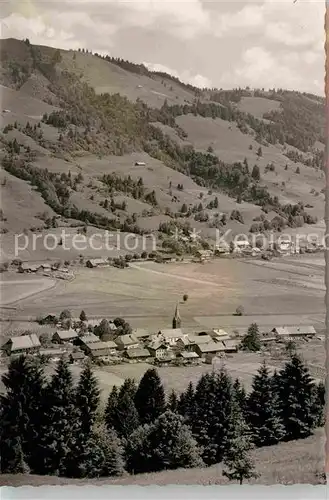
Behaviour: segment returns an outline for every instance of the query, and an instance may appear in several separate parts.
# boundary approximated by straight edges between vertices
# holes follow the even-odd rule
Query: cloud
[[[317,78],[305,80],[303,73],[295,69],[301,67],[302,60],[305,55],[292,52],[281,55],[274,55],[262,47],[258,46],[254,46],[245,50],[237,66],[234,70],[224,73],[221,80],[222,86],[239,86],[242,79],[245,85],[255,88],[263,87],[268,88],[284,88],[292,90],[297,89],[301,91],[308,91],[311,85],[314,91],[323,95],[323,84]]]
[[[175,77],[180,79],[180,81],[191,84],[197,87],[204,88],[210,88],[213,86],[211,81],[206,77],[202,75],[198,74],[191,74],[190,70],[185,70],[180,72],[168,67],[161,64],[151,63],[144,62],[143,64],[151,71],[163,72],[171,75]]]
[[[103,53],[110,53],[138,62],[145,60],[156,65],[167,67],[167,71],[195,85],[226,87],[238,86],[283,87],[302,89],[322,93],[322,83],[324,76],[324,3],[319,0],[272,0],[216,2],[209,0],[93,0],[12,0],[5,3],[2,10],[3,24],[1,37],[29,38],[33,43],[76,49],[80,47]]]

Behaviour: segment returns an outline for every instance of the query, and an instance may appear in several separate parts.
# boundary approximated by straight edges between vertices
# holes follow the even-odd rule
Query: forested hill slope
[[[1,134],[3,167],[7,174],[23,181],[32,183],[38,190],[28,209],[34,222],[38,216],[37,207],[46,202],[49,212],[98,225],[158,231],[160,224],[197,224],[207,233],[209,228],[241,225],[248,231],[254,222],[262,221],[262,213],[274,213],[275,224],[292,226],[303,223],[313,223],[322,216],[323,196],[324,100],[317,96],[278,89],[270,91],[243,89],[224,90],[212,89],[199,89],[181,82],[170,75],[153,72],[141,65],[84,51],[66,51],[49,47],[31,45],[28,40],[5,39],[0,41],[0,79],[2,98]],[[132,164],[141,158],[145,164],[134,170]],[[80,174],[77,183],[69,179],[69,175]],[[237,201],[240,214],[232,213]],[[143,189],[137,189],[134,182],[143,183]],[[119,177],[115,181],[109,174]],[[18,216],[11,223],[18,223]]]

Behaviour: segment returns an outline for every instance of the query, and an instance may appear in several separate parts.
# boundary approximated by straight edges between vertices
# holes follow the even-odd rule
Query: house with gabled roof
[[[275,334],[279,338],[312,338],[316,335],[316,331],[313,325],[299,325],[297,326],[279,326],[272,329],[271,333]]]
[[[36,334],[32,333],[33,334],[26,334],[16,337],[12,337],[1,347],[6,353],[7,355],[18,354],[33,354],[39,352],[41,344]]]
[[[78,334],[75,330],[70,328],[71,329],[65,330],[59,330],[54,333],[52,337],[52,342],[62,344],[66,342],[72,342],[76,339],[78,338]]]
[[[103,342],[99,341],[97,342],[93,342],[86,344],[82,348],[85,353],[93,359],[98,359],[102,358],[104,360],[109,360],[111,356],[117,355],[117,346],[114,341]]]
[[[163,341],[167,343],[171,346],[175,346],[178,340],[183,338],[187,338],[187,334],[183,332],[181,328],[172,328],[170,329],[163,329],[159,331],[159,335],[163,340]]]
[[[73,341],[74,345],[79,346],[82,348],[87,345],[91,343],[98,342],[100,341],[99,337],[98,337],[92,333],[88,333],[88,331],[86,334],[79,336]]]
[[[115,341],[117,345],[119,350],[123,350],[127,349],[140,347],[140,343],[137,337],[133,334],[126,334],[124,335],[118,336]]]
[[[150,331],[147,330],[142,328],[137,328],[133,330],[132,333],[138,340],[142,340],[143,341],[148,340],[151,336],[151,335]]]
[[[86,262],[86,267],[91,268],[104,267],[109,266],[109,262],[107,259],[101,258],[96,258],[92,259],[88,259]]]
[[[225,350],[224,344],[220,342],[217,343],[213,342],[209,342],[211,343],[201,344],[197,344],[194,346],[194,350],[200,357],[205,358],[207,354],[211,353],[212,354],[217,354],[221,352],[224,352]]]
[[[138,347],[136,348],[131,348],[126,350],[124,354],[124,356],[130,360],[139,361],[145,360],[151,357],[151,354],[149,350],[145,348]]]
[[[168,344],[161,340],[161,339],[157,339],[148,345],[148,349],[152,357],[156,358],[157,359],[168,359],[173,357],[174,356],[172,351]]]

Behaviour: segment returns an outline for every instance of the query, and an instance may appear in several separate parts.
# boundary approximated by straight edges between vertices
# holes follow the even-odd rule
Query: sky
[[[261,0],[257,1],[187,0],[93,0],[1,0],[1,38],[28,38],[33,43],[68,49],[86,48],[92,51],[143,63],[151,69],[167,72],[197,86],[227,88],[248,86],[252,88],[282,88],[324,94],[324,0]]]

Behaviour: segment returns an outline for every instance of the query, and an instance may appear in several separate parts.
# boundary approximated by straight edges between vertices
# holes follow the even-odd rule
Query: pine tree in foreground
[[[75,392],[74,402],[75,408],[75,420],[72,424],[72,443],[65,459],[65,468],[66,474],[70,477],[81,477],[82,464],[86,461],[85,457],[90,455],[90,441],[92,436],[93,428],[96,420],[96,416],[100,398],[100,393],[97,380],[92,371],[90,364],[88,363],[81,373],[78,385]],[[97,457],[101,455],[95,447],[95,452],[93,456]]]
[[[247,404],[247,420],[249,425],[252,430],[252,440],[257,447],[264,446],[268,446],[276,444],[283,438],[284,432],[284,428],[280,418],[277,398],[273,390],[271,377],[268,369],[265,363],[263,363],[254,377],[252,385],[252,390],[249,396]]]
[[[313,386],[313,404],[312,404],[314,420],[314,427],[319,427],[325,425],[325,412],[324,414],[325,406],[325,384],[321,381]]]
[[[135,405],[138,412],[141,424],[151,423],[161,415],[166,410],[165,392],[160,378],[156,370],[152,368],[147,370],[140,381],[135,397]]]
[[[122,395],[118,400],[115,410],[113,414],[112,426],[119,438],[128,439],[130,435],[134,432],[139,425],[139,417],[134,402],[131,398],[128,392]]]
[[[172,390],[169,395],[168,400],[168,409],[170,409],[173,413],[177,412],[178,406],[178,398],[177,393],[173,390]]]
[[[247,404],[247,396],[246,391],[244,387],[238,378],[235,379],[233,386],[234,396],[238,405],[239,405],[243,415],[245,415]]]
[[[258,477],[258,475],[255,471],[255,467],[252,459],[250,455],[250,452],[252,448],[252,443],[247,433],[246,428],[242,420],[240,420],[236,425],[236,437],[231,441],[231,445],[228,451],[225,453],[223,463],[224,467],[223,471],[223,475],[227,477],[231,481],[238,481],[241,486],[244,480]]]
[[[2,377],[2,381],[5,387],[6,391],[5,395],[1,396],[1,427],[0,436],[1,458],[1,471],[3,472],[14,467],[24,470],[31,469],[32,472],[38,473],[38,465],[40,458],[40,447],[42,440],[42,436],[40,430],[40,420],[43,414],[42,399],[44,379],[42,368],[33,363],[33,361],[21,355],[20,357],[12,360],[9,365],[8,370]]]
[[[118,399],[119,393],[117,386],[113,386],[112,390],[109,395],[108,397],[107,404],[105,410],[104,418],[106,425],[108,429],[112,429],[114,425],[114,421],[116,408],[118,403]]]
[[[135,380],[130,378],[128,378],[124,380],[124,382],[120,388],[119,395],[119,399],[125,394],[127,394],[134,401],[137,390],[137,386]]]
[[[279,408],[280,414],[285,430],[285,439],[290,440],[304,438],[310,435],[315,424],[314,418],[313,403],[314,386],[308,369],[299,356],[293,355],[290,360],[279,374],[279,383],[277,386],[279,401]]]
[[[203,459],[207,465],[221,462],[224,455],[230,446],[230,442],[234,436],[235,428],[235,416],[236,402],[231,378],[225,370],[221,370],[219,374],[214,372],[205,374],[201,377],[196,387],[195,396],[195,412],[192,423],[192,431],[198,443],[203,449]]]
[[[46,412],[46,416],[48,420],[48,434],[46,438],[45,451],[45,473],[64,476],[66,475],[67,459],[72,448],[74,448],[74,440],[77,422],[74,403],[75,393],[73,385],[72,376],[67,362],[61,359],[58,363],[54,374],[46,391],[48,406]]]
[[[75,403],[77,411],[77,419],[79,423],[80,440],[82,437],[88,438],[92,430],[95,421],[97,409],[100,401],[100,392],[97,379],[94,375],[90,364],[88,363],[81,373],[75,396]]]
[[[186,424],[191,426],[193,419],[194,412],[195,406],[195,393],[193,384],[190,382],[186,390],[180,395],[177,408],[179,414],[183,416]]]

